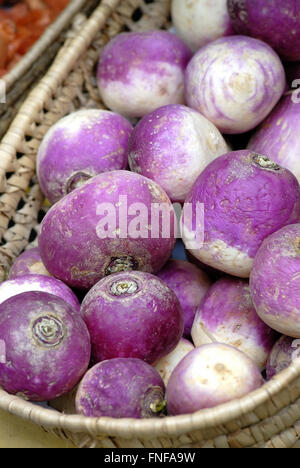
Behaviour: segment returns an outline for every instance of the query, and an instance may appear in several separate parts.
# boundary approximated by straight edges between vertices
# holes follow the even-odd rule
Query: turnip
[[[51,276],[45,267],[42,261],[40,256],[39,249],[36,247],[28,250],[24,252],[16,259],[11,268],[8,275],[8,279],[12,279],[16,277],[31,274],[37,274],[42,275]]]
[[[215,126],[199,113],[182,105],[169,105],[156,110],[143,118],[135,128],[130,140],[128,149],[129,163],[131,170],[141,174],[157,182],[166,192],[173,202],[183,202],[198,176],[202,171],[212,160],[228,151],[228,147],[220,132]]]
[[[124,169],[128,166],[127,153],[127,148],[129,137],[132,131],[132,125],[123,117],[115,113],[98,109],[85,109],[71,114],[60,120],[48,131],[39,148],[37,159],[37,174],[41,188],[48,200],[53,203],[84,183],[90,178],[104,172]]]
[[[189,0],[172,0],[172,19],[177,33],[192,50],[195,51],[212,41],[220,37],[233,34],[233,30],[227,8],[227,0],[218,0],[210,1],[200,0],[192,2]]]
[[[300,60],[300,34],[299,11],[299,0],[228,0],[228,8],[234,29],[238,33],[255,37],[260,39],[269,44],[286,60],[295,61]]]
[[[222,133],[234,134],[244,133],[254,128],[264,120],[278,102],[285,89],[286,81],[284,68],[277,54],[266,44],[261,41],[245,36],[232,36],[219,39],[200,49],[191,60],[186,71],[186,100],[188,105],[201,113],[219,128]]]
[[[76,312],[80,312],[80,304],[77,297],[70,288],[61,281],[55,278],[49,276],[34,274],[29,274],[15,277],[0,284],[0,304],[12,297],[19,294],[32,291],[38,291],[51,294],[60,298],[67,302]]]
[[[135,418],[139,419],[144,418],[151,418],[160,416],[165,409],[166,403],[164,399],[165,393],[165,387],[163,382],[157,371],[148,364],[139,359],[134,359],[116,358],[97,364],[88,371],[80,383],[76,396],[76,409],[77,413],[90,417]]]
[[[190,341],[182,338],[176,347],[171,353],[166,356],[162,358],[155,364],[155,368],[161,376],[165,384],[167,384],[172,373],[175,368],[188,353],[195,349],[193,345]]]
[[[175,35],[169,32],[158,30],[160,31],[132,32],[119,34],[104,47],[100,59],[98,70],[98,80],[101,97],[108,108],[127,117],[141,117],[161,106],[169,104],[184,104],[184,72],[192,54],[186,45]]]
[[[187,198],[183,212],[182,233],[183,240],[193,255],[203,263],[234,276],[245,278],[249,277],[255,255],[262,242],[265,238],[285,225],[292,224],[300,220],[300,193],[298,181],[291,172],[279,166],[265,156],[246,150],[226,154],[213,161],[201,174],[194,185]],[[197,216],[199,206],[203,206],[204,212],[204,222],[201,216]]]
[[[254,151],[268,154],[276,162],[292,171],[300,182],[300,144],[298,136],[300,131],[300,102],[293,100],[293,96],[289,95],[282,99],[280,102],[251,139],[248,148]]]
[[[173,372],[167,386],[166,396],[168,412],[171,415],[189,414],[205,408],[211,408],[216,406],[244,396],[262,386],[264,382],[259,370],[253,361],[243,353],[235,348],[224,344],[217,343],[202,346],[190,352],[178,365]]]
[[[99,281],[86,295],[81,306],[81,313],[90,333],[92,344],[92,355],[96,362],[119,357],[130,358],[138,358],[152,364],[171,352],[177,345],[182,337],[184,325],[183,315],[179,301],[173,291],[161,280],[153,275],[143,272],[124,272],[112,275]]]
[[[300,338],[300,224],[295,224],[283,228],[266,239],[262,244],[256,255],[250,277],[250,287],[254,305],[258,314],[263,321],[275,330],[285,335],[296,338]]]
[[[268,327],[258,316],[253,305],[248,282],[242,280],[232,279],[221,279],[210,288],[197,310],[192,330],[192,336],[195,347],[214,342],[218,342],[230,345],[237,348],[249,356],[261,370],[265,369],[266,363],[270,352],[278,337],[277,333]]]
[[[175,260],[171,259],[166,265],[158,274],[157,276],[161,279],[174,291],[180,302],[184,315],[184,323],[185,321],[184,334],[187,338],[190,336],[196,310],[201,301],[211,284],[210,280],[206,274],[194,265],[185,261]]]
[[[163,190],[154,182],[140,175],[127,171],[114,171],[96,176],[55,204],[46,215],[42,223],[39,239],[39,246],[42,259],[49,272],[69,285],[81,289],[89,289],[106,275],[126,270],[140,270],[155,274],[161,269],[170,257],[176,241],[176,215],[169,199]]]
[[[296,340],[293,338],[285,336],[282,336],[276,343],[273,348],[268,359],[266,373],[267,371],[267,379],[269,380],[282,371],[289,367],[292,362],[296,359],[300,357],[300,340]]]
[[[89,335],[86,327],[79,314],[74,314],[71,306],[61,299],[50,294],[42,292],[28,292],[12,297],[0,305],[0,338],[1,348],[0,371],[0,385],[8,392],[33,401],[44,401],[53,399],[70,391],[80,380],[88,368],[91,348]]]

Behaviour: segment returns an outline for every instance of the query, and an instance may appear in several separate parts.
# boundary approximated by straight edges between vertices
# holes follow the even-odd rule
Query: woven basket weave
[[[0,278],[4,280],[13,261],[35,238],[39,223],[43,215],[43,197],[35,179],[35,161],[37,150],[45,133],[58,119],[79,108],[102,107],[97,89],[94,70],[102,48],[108,40],[123,30],[149,30],[168,26],[170,4],[168,0],[103,0],[88,21],[81,25],[74,38],[65,45],[47,74],[30,94],[0,145],[0,233],[2,241],[0,249]],[[300,360],[296,360],[290,367],[260,389],[242,399],[208,410],[201,411],[192,415],[145,420],[136,420],[103,418],[95,419],[61,413],[57,410],[40,407],[0,390],[0,407],[18,416],[30,420],[61,437],[69,439],[79,447],[176,448],[221,448],[264,447],[268,448],[299,447],[300,433]]]

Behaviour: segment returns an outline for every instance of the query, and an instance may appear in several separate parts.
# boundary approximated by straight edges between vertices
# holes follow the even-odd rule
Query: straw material
[[[60,52],[46,75],[29,95],[0,145],[0,232],[2,243],[0,250],[0,278],[4,280],[13,261],[36,237],[39,223],[43,215],[43,197],[35,179],[35,158],[41,140],[49,128],[62,117],[76,109],[102,106],[97,89],[94,70],[102,49],[109,39],[124,30],[147,30],[168,27],[170,0],[103,0],[88,21],[79,25]],[[54,402],[55,409],[48,409],[25,401],[0,390],[0,408],[26,419],[30,420],[63,438],[68,438],[79,447],[190,448],[236,448],[247,447],[264,448],[299,447],[300,433],[300,360],[297,360],[286,370],[259,389],[242,399],[208,410],[201,411],[192,415],[145,420],[112,419],[108,418],[93,419],[69,413],[74,413],[74,393]]]

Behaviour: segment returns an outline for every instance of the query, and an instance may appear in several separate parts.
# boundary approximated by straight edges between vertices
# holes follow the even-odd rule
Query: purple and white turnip
[[[294,338],[283,336],[276,342],[269,356],[267,364],[266,372],[268,381],[273,378],[273,377],[289,367],[295,359],[300,358],[300,340],[295,340]]]
[[[121,357],[128,358],[138,358],[152,364],[168,354],[176,347],[183,335],[184,323],[183,313],[178,299],[173,291],[161,280],[155,276],[148,273],[135,271],[115,274],[101,280],[88,292],[83,301],[81,308],[81,314],[88,328],[92,343],[92,354],[95,362]]]
[[[187,67],[185,80],[186,88],[186,101],[188,106],[200,112],[218,128],[223,134],[238,134],[250,131],[263,121],[279,101],[285,89],[286,83],[285,71],[277,54],[264,42],[245,36],[230,36],[215,41],[200,49],[194,56]]]
[[[168,413],[172,415],[190,414],[202,409],[211,408],[245,396],[249,393],[261,387],[264,382],[260,372],[256,365],[250,358],[240,351],[230,346],[220,343],[215,343],[199,347],[189,353],[178,365],[173,372],[168,382],[166,394]]]
[[[9,393],[17,395],[27,400],[36,401],[47,401],[58,397],[70,391],[79,381],[85,373],[90,362],[91,347],[89,333],[80,315],[73,312],[73,308],[60,298],[44,292],[28,292],[12,297],[0,305],[0,345],[1,349],[0,364],[0,385]]]
[[[233,34],[233,30],[227,7],[227,0],[199,1],[192,2],[189,0],[172,0],[172,19],[176,32],[189,47],[194,51],[199,49],[208,43],[221,37]]]
[[[147,418],[159,417],[165,409],[165,387],[163,382],[157,371],[153,367],[139,359],[131,358],[116,358],[99,363],[90,369],[83,378],[78,388],[75,401],[77,413],[90,417],[134,418],[140,419]]]
[[[167,195],[156,183],[140,175],[127,171],[114,171],[96,176],[63,198],[50,209],[43,220],[38,241],[42,259],[49,272],[69,285],[81,289],[89,289],[106,275],[126,270],[140,270],[156,274],[170,258],[176,241],[177,229],[175,212]]]
[[[184,202],[187,194],[202,171],[209,163],[217,157],[228,152],[228,146],[218,129],[201,114],[183,105],[169,105],[158,109],[144,117],[136,126],[129,141],[128,153],[129,165],[132,171],[139,173],[157,182],[166,192],[173,202]]]
[[[162,106],[170,104],[184,104],[184,73],[187,65],[192,55],[188,47],[175,35],[163,30],[158,31],[132,32],[119,34],[104,47],[100,58],[97,75],[101,98],[107,107],[113,111],[130,118],[142,117],[148,113]]]
[[[252,301],[248,282],[242,280],[225,278],[218,281],[211,287],[202,301],[197,310],[192,330],[192,339],[196,347],[206,344],[217,342],[223,343],[235,347],[249,356],[263,372],[265,368],[266,362],[278,335],[261,320],[257,314]]]
[[[180,302],[184,316],[184,336],[189,337],[191,333],[191,329],[194,321],[196,310],[211,284],[209,277],[201,270],[194,265],[186,261],[177,260],[171,259],[157,275],[162,280],[173,290]]]
[[[22,253],[14,262],[10,270],[8,275],[8,279],[12,279],[16,277],[30,274],[37,275],[35,274],[42,275],[51,276],[45,267],[41,259],[38,247],[34,247]]]
[[[263,240],[286,225],[300,222],[300,195],[299,184],[295,176],[289,171],[281,167],[263,155],[247,150],[243,150],[226,154],[213,161],[199,176],[188,196],[183,211],[182,234],[183,240],[187,247],[196,258],[205,264],[234,276],[245,278],[249,277],[254,258]],[[202,217],[198,218],[198,206],[203,207],[204,211],[204,225]]]
[[[132,126],[128,120],[118,114],[104,110],[96,109],[86,109],[75,112],[60,120],[47,132],[39,148],[37,159],[37,173],[41,189],[49,201],[53,204],[89,179],[103,172],[126,169],[128,164],[127,155],[127,147],[129,138],[132,131]]]
[[[175,368],[182,360],[185,356],[191,352],[195,348],[191,342],[183,338],[182,338],[174,350],[166,356],[162,358],[155,364],[155,368],[158,372],[164,381],[165,385],[167,385],[171,375]]]
[[[300,224],[294,224],[283,228],[267,238],[262,244],[256,255],[250,277],[250,287],[254,305],[258,314],[263,321],[272,328],[282,334],[295,338],[300,338]]]

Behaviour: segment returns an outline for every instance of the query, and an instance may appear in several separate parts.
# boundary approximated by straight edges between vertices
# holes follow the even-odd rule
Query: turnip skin
[[[42,275],[30,274],[28,275],[18,276],[0,284],[0,304],[1,304],[13,296],[27,292],[35,291],[44,292],[59,297],[69,304],[76,312],[80,313],[80,304],[78,298],[70,288],[61,281],[53,277]]]
[[[13,279],[19,276],[23,276],[29,274],[51,276],[45,267],[42,261],[40,256],[39,249],[36,247],[28,250],[24,252],[16,259],[11,268],[8,275],[8,279]]]
[[[184,104],[184,75],[185,69],[192,55],[190,50],[177,36],[166,31],[155,31],[122,33],[118,35],[106,45],[101,54],[97,75],[101,97],[108,108],[127,117],[134,118],[141,117],[162,106],[170,104]]]
[[[85,181],[103,172],[126,169],[128,164],[127,153],[128,140],[133,128],[130,122],[120,115],[105,110],[95,109],[85,109],[73,113],[60,120],[48,131],[39,148],[37,159],[37,173],[41,188],[47,199],[53,204]]]
[[[256,255],[250,277],[250,287],[254,305],[258,314],[262,320],[272,328],[282,334],[295,338],[300,338],[300,252],[299,248],[300,230],[300,224],[294,224],[283,228],[266,239],[262,244]]]
[[[282,99],[262,125],[255,133],[249,142],[248,149],[264,154],[267,152],[273,160],[277,163],[293,172],[300,182],[300,144],[298,135],[300,131],[300,103],[295,102],[292,96],[288,95]]]
[[[235,347],[250,357],[262,371],[265,369],[266,363],[269,355],[278,337],[277,333],[272,330],[261,320],[257,314],[252,301],[249,285],[247,281],[226,278],[218,281],[211,287],[202,301],[197,310],[192,330],[192,338],[196,347],[214,342],[220,342]]]
[[[188,46],[194,51],[199,49],[208,43],[217,39],[220,37],[230,35],[234,33],[229,15],[227,9],[227,0],[216,0],[208,2],[202,0],[194,2],[190,2],[190,0],[172,0],[172,19],[177,33]]]
[[[187,105],[201,113],[217,127],[224,134],[237,134],[244,133],[253,129],[265,119],[279,101],[285,89],[286,83],[285,71],[279,57],[269,46],[261,41],[245,36],[233,36],[219,39],[200,49],[194,56],[187,67],[185,81]]]
[[[173,291],[161,280],[155,276],[147,273],[134,271],[115,274],[101,280],[90,290],[84,299],[81,308],[81,314],[88,328],[92,343],[92,352],[95,362],[121,357],[141,359],[151,364],[168,354],[176,347],[183,335],[184,324],[183,313],[179,302]]]
[[[134,129],[129,142],[128,153],[129,163],[131,170],[147,177],[157,182],[166,192],[173,202],[183,202],[196,179],[202,171],[212,160],[228,151],[228,146],[220,132],[215,126],[199,113],[182,105],[169,105],[158,109],[144,117]]]
[[[117,358],[101,362],[88,371],[80,383],[76,396],[76,407],[77,413],[90,417],[134,418],[138,419],[154,417],[159,417],[165,406],[164,396],[165,394],[165,387],[161,378],[155,369],[148,364],[139,359],[131,358]]]
[[[268,359],[266,371],[267,375],[267,379],[270,380],[276,375],[286,369],[292,364],[294,355],[300,357],[299,350],[300,345],[300,341],[298,342],[294,338],[283,336],[276,342],[270,354]]]
[[[228,0],[228,9],[232,22],[233,27],[237,33],[255,37],[267,43],[279,53],[284,60],[291,61],[295,61],[300,60],[300,37],[299,14],[299,0]]]
[[[166,386],[171,375],[175,368],[189,352],[195,349],[195,348],[191,342],[183,338],[182,338],[174,350],[169,354],[160,359],[155,365],[155,369],[158,371],[164,382]]]
[[[299,185],[294,175],[289,171],[277,165],[264,156],[254,153],[249,150],[243,150],[226,154],[213,161],[202,173],[195,183],[186,200],[186,205],[183,211],[183,223],[182,236],[184,242],[191,252],[193,256],[205,264],[234,276],[242,278],[248,278],[258,249],[265,238],[282,227],[300,221],[300,196]],[[197,241],[193,246],[190,242],[197,233],[202,232],[202,227],[197,225],[196,208],[197,203],[204,203],[204,245]],[[192,206],[192,220],[190,214],[190,206]]]
[[[39,247],[42,259],[49,272],[71,286],[81,289],[89,289],[106,275],[126,269],[141,270],[156,274],[164,265],[171,255],[176,241],[176,228],[173,228],[176,219],[175,212],[167,195],[156,183],[140,175],[126,171],[114,171],[108,173],[100,174],[56,203],[49,211],[43,220],[39,237]],[[127,203],[128,209],[138,202],[148,209],[147,238],[136,238],[130,234],[130,225],[137,215],[129,215],[125,222],[128,233],[127,238],[122,238],[118,233],[121,228],[121,222],[118,216],[125,206],[125,201],[119,197],[127,197]],[[164,238],[161,223],[158,227],[152,224],[151,208],[152,204],[164,204],[170,211],[170,235]],[[105,238],[99,234],[99,223],[106,219],[102,208],[106,205],[115,209],[117,220],[116,230],[114,227],[115,238]],[[157,227],[158,237],[153,236],[151,229],[155,231]]]
[[[91,350],[90,339],[87,329],[79,314],[74,314],[74,309],[61,299],[50,294],[42,292],[28,292],[12,297],[0,305],[0,333],[1,349],[0,372],[0,384],[8,393],[15,394],[32,401],[47,401],[58,397],[68,392],[77,384],[88,368]]]
[[[191,333],[191,329],[194,321],[196,310],[202,299],[211,285],[211,282],[208,276],[202,271],[194,265],[188,262],[179,260],[175,260],[171,259],[157,275],[162,280],[173,290],[179,300],[183,311],[185,324],[184,331],[184,336],[189,337]]]
[[[264,382],[260,372],[254,362],[243,353],[233,347],[223,344],[218,343],[201,346],[190,352],[178,365],[173,372],[167,386],[166,396],[168,412],[171,415],[190,414],[202,409],[211,408],[235,399],[239,399],[262,386]]]

